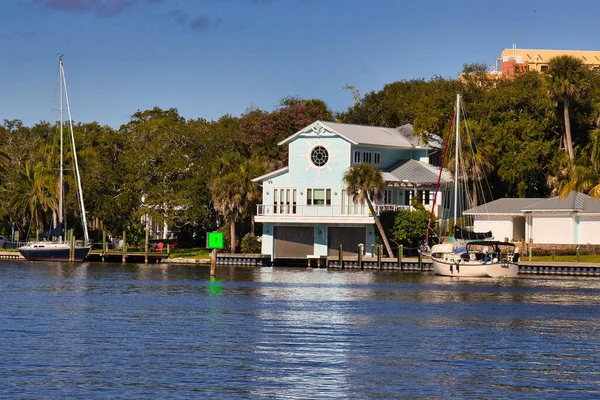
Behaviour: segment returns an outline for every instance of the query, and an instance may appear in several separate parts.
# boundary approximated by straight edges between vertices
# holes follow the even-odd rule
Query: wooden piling
[[[343,248],[341,243],[339,246],[339,266],[342,270],[344,268],[343,261]]]
[[[360,269],[362,270],[364,269],[363,264],[363,250],[364,246],[363,244],[359,244],[358,249],[358,264]]]
[[[122,254],[122,263],[126,263],[127,244],[126,239],[126,232],[124,229],[123,233],[123,237]]]
[[[402,265],[403,249],[403,245],[400,245],[398,249],[398,267],[401,272],[403,270]]]
[[[144,261],[145,259],[145,264],[148,264],[148,260],[149,238],[149,230],[147,226],[145,229],[145,251],[144,256],[145,254]]]
[[[382,260],[383,246],[381,245],[379,245],[377,249],[377,262],[378,268],[381,272],[382,268]]]
[[[423,269],[422,256],[421,252],[418,252],[418,260],[419,268],[420,272],[423,272]]]
[[[74,236],[72,228],[69,232],[69,238],[70,248],[69,257],[69,261],[73,262],[75,259],[75,243]]]
[[[105,256],[107,251],[106,234],[106,231],[103,230],[102,245],[102,262],[106,261],[105,260]]]
[[[216,265],[217,253],[217,249],[213,249],[211,253],[210,263],[211,261],[210,270],[210,276],[212,277],[216,275]]]

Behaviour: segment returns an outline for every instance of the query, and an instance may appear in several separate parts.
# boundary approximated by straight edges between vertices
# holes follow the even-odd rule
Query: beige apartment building
[[[545,71],[548,67],[548,63],[550,59],[557,56],[568,55],[578,58],[591,69],[600,70],[600,51],[568,50],[554,50],[532,49],[519,49],[515,47],[503,50],[500,58],[496,60],[496,71],[500,72],[502,76],[507,77],[513,76],[516,71]],[[498,71],[498,62],[499,62],[502,68]]]

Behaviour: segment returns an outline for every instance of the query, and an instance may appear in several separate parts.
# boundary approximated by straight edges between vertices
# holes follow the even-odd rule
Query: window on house
[[[361,155],[360,151],[356,151],[355,149],[353,160],[354,164],[360,164],[361,160]]]
[[[430,203],[430,191],[426,190],[427,191],[418,191],[418,197],[421,203],[425,205],[431,204]]]
[[[546,65],[542,65],[541,67],[541,71],[546,71],[548,70],[548,66]]]
[[[375,165],[379,165],[381,160],[381,157],[380,152],[374,152],[374,163]]]
[[[404,205],[410,205],[414,194],[412,190],[405,190],[404,193]]]
[[[383,204],[393,204],[392,201],[392,189],[387,189],[383,190]]]
[[[331,189],[314,188],[312,189],[307,189],[307,206],[331,206]]]
[[[273,190],[274,205],[274,213],[285,214],[296,214],[296,209],[297,189],[278,188]]]
[[[364,151],[363,153],[362,151],[362,162],[365,163],[371,163],[372,161],[372,154],[373,153]]]

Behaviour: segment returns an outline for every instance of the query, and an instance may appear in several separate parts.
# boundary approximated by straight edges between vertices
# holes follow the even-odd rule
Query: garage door
[[[274,242],[275,258],[306,258],[307,255],[314,255],[314,227],[302,227],[274,226]]]
[[[358,244],[362,242],[363,246],[366,242],[366,227],[330,227],[328,231],[328,256],[335,256],[339,255],[339,245],[342,244],[343,254],[349,256],[358,254]]]

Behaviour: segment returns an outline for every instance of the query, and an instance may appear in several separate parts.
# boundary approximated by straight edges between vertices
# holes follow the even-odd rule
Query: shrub
[[[241,244],[241,249],[242,253],[249,254],[256,254],[261,253],[261,242],[258,237],[251,233],[247,233],[242,239]]]

